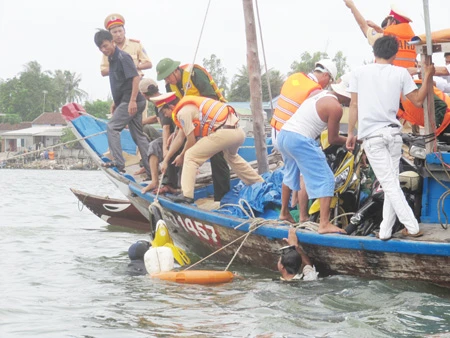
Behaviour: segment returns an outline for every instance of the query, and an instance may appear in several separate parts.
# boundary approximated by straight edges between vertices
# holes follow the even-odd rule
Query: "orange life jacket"
[[[177,115],[181,108],[188,104],[192,104],[198,107],[199,111],[198,117],[193,122],[195,127],[194,134],[197,137],[205,137],[219,128],[214,126],[218,123],[226,124],[225,123],[230,113],[237,115],[233,107],[214,99],[198,96],[190,96],[184,96],[176,105],[172,113],[172,118],[175,124],[180,128],[182,128],[181,124],[177,117]]]
[[[413,124],[417,125],[424,126],[424,109],[415,106],[412,102],[402,95],[401,102],[404,110],[399,110],[398,116],[408,121]],[[450,123],[450,97],[441,91],[437,87],[433,87],[436,96],[447,104],[447,108],[442,122],[435,132],[436,136],[440,135]],[[423,82],[420,80],[415,80],[416,84],[420,84]]]
[[[179,67],[183,69],[182,82],[182,87],[185,92],[184,95],[187,96],[187,95],[200,96],[201,95],[200,90],[196,88],[192,80],[191,73],[196,69],[204,73],[208,78],[210,82],[209,82],[218,98],[222,102],[227,102],[222,93],[222,91],[217,85],[212,77],[206,69],[196,64],[192,65],[193,64],[186,64]],[[179,89],[177,85],[170,84],[171,91],[175,92],[176,96],[181,99],[183,96]]]
[[[271,126],[279,131],[284,124],[290,119],[300,106],[313,91],[322,89],[322,87],[316,82],[303,73],[295,73],[288,77],[282,87],[271,121]]]
[[[390,25],[384,29],[384,35],[391,35],[397,37],[399,45],[399,49],[395,59],[393,63],[394,65],[406,68],[409,67],[416,67],[416,58],[417,54],[414,45],[408,45],[407,42],[410,42],[412,37],[415,35],[409,23],[402,23],[400,24]]]

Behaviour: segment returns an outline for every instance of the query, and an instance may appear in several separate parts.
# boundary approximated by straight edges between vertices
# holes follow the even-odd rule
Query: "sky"
[[[28,62],[37,61],[44,70],[69,70],[82,76],[80,88],[87,92],[89,100],[106,100],[110,92],[109,80],[100,75],[101,53],[92,41],[97,28],[103,28],[104,20],[109,13],[120,13],[125,17],[126,37],[140,40],[153,63],[153,68],[144,72],[146,77],[156,78],[156,65],[161,58],[169,57],[182,63],[200,63],[214,53],[221,60],[229,80],[247,60],[243,5],[241,0],[211,0],[203,34],[199,37],[209,0],[76,0],[0,0],[0,27],[2,39],[2,53],[0,61],[0,79],[6,80],[17,76]],[[267,67],[278,70],[283,74],[289,73],[292,62],[298,60],[303,52],[327,52],[330,57],[342,50],[350,68],[355,68],[372,59],[371,49],[351,13],[342,0],[257,0]],[[384,0],[369,1],[365,0],[354,0],[355,4],[365,18],[379,24],[389,13],[392,1]],[[450,0],[429,0],[431,30],[450,28]],[[413,20],[412,27],[417,34],[425,33],[425,29],[422,0],[392,0]],[[434,55],[435,65],[444,65],[443,53]],[[265,64],[259,40],[259,52],[260,64]]]

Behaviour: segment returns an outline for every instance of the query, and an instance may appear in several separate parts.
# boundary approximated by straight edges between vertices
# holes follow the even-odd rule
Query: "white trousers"
[[[419,225],[412,210],[408,204],[400,186],[399,177],[399,164],[401,156],[402,140],[399,128],[388,127],[384,127],[370,134],[364,139],[363,146],[372,168],[384,191],[383,218],[380,228],[379,238],[383,239],[391,237],[394,224],[397,216],[402,224],[404,225],[410,234],[415,234],[419,232]]]

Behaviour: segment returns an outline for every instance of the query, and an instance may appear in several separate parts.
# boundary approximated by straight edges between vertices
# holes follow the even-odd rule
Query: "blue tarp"
[[[222,208],[217,211],[217,212],[244,218],[248,218],[244,212],[239,206],[234,206],[235,205],[240,205],[248,211],[248,206],[244,203],[240,203],[240,199],[246,201],[253,211],[256,217],[262,217],[272,219],[277,219],[279,216],[279,211],[275,210],[281,206],[281,188],[283,176],[283,172],[282,169],[278,169],[271,173],[266,173],[262,175],[265,181],[248,186],[247,186],[241,181],[237,184],[222,198],[221,203]],[[231,203],[233,206],[223,206]]]

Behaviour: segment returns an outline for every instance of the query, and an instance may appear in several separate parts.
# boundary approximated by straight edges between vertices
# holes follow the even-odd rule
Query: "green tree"
[[[111,105],[112,104],[112,100],[106,101],[97,100],[92,102],[88,101],[85,102],[84,107],[87,113],[88,113],[99,118],[107,119],[107,114],[109,114]]]
[[[87,93],[83,90],[78,87],[81,81],[81,76],[75,73],[73,73],[67,70],[57,70],[53,73],[55,84],[56,90],[56,94],[58,98],[61,105],[71,102],[81,102],[87,97]]]
[[[68,127],[63,129],[63,133],[61,137],[61,143],[65,143],[74,140],[76,140],[76,137],[73,133],[70,127]],[[65,146],[69,148],[76,148],[79,142],[73,142],[68,144]]]
[[[269,80],[272,98],[272,99],[280,94],[281,89],[285,79],[283,75],[277,70],[272,70],[272,69],[268,71],[269,75]],[[261,79],[262,83],[262,87],[263,101],[268,102],[266,101],[270,101],[269,92],[267,82],[267,73],[263,74]]]
[[[220,59],[214,54],[212,54],[209,59],[203,58],[203,66],[211,75],[214,80],[218,86],[222,91],[225,98],[228,91],[228,80],[226,76],[227,73],[226,68],[223,67]]]
[[[14,114],[19,116],[22,121],[32,121],[44,112],[54,111],[59,111],[63,104],[74,101],[80,102],[86,96],[86,92],[79,88],[81,77],[76,74],[69,71],[63,71],[59,70],[54,72],[47,71],[43,71],[40,64],[36,61],[32,61],[24,65],[24,70],[15,77],[7,80],[0,83],[0,112],[7,114]]]
[[[238,74],[233,76],[230,88],[230,93],[228,96],[228,101],[241,102],[246,102],[250,100],[250,96],[249,77],[247,66],[243,65],[238,71]]]
[[[323,52],[316,52],[312,55],[308,52],[304,52],[301,56],[299,61],[294,61],[291,65],[291,71],[288,75],[299,72],[308,73],[313,71],[316,62],[320,60],[325,58],[329,58],[328,54]],[[346,62],[347,58],[344,56],[342,51],[338,51],[332,59],[336,64],[337,70],[337,80],[342,75],[350,70]]]

